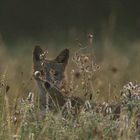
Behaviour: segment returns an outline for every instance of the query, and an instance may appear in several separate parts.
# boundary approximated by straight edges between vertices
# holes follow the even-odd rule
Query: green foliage
[[[91,100],[91,104],[92,108],[86,111],[81,109],[79,113],[75,115],[70,111],[65,119],[61,110],[56,113],[50,111],[46,108],[46,114],[45,118],[41,117],[39,107],[37,90],[32,85],[33,81],[29,79],[29,75],[26,73],[30,73],[29,72],[27,67],[22,75],[14,75],[14,78],[10,84],[9,81],[9,77],[14,73],[11,69],[10,74],[6,72],[1,76],[0,85],[0,139],[7,140],[12,140],[10,139],[19,140],[94,140],[109,140],[107,139],[117,140],[121,139],[123,140],[132,139],[136,140],[140,139],[140,90],[139,85],[133,85],[131,82],[123,87],[120,96],[119,92],[119,88],[115,89],[116,94],[117,92],[117,96],[114,100],[115,92],[109,87],[109,94],[108,91],[108,86],[107,86],[99,91],[95,88],[98,84],[102,86],[102,81],[106,82],[106,74],[108,79],[110,79],[112,85],[113,81],[119,81],[121,86],[123,83],[122,74],[116,67],[112,69],[108,72],[106,69],[102,68],[104,71],[99,75],[98,80],[96,85],[93,90],[90,85],[90,82],[96,80],[94,73],[98,69],[97,65],[92,65],[89,61],[89,56],[82,55],[77,53],[74,57],[73,60],[81,71],[80,72],[75,69],[71,72],[73,77],[70,80],[70,85],[72,88],[71,94],[75,94],[84,98],[89,98],[91,93],[93,93],[93,99]],[[22,68],[16,67],[17,73],[19,73]],[[27,94],[29,91],[33,98],[29,98]],[[108,58],[104,65],[106,66],[107,62],[112,59]],[[83,97],[83,93],[89,93],[85,95],[89,97]],[[99,100],[101,95],[104,100]],[[93,74],[91,71],[92,67],[94,70]],[[127,72],[124,66],[124,73]],[[123,66],[124,62],[120,64]],[[103,79],[100,81],[101,76]],[[15,72],[15,66],[14,69]]]

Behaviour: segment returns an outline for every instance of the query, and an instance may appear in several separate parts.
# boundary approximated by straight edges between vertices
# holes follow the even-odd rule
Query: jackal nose
[[[46,83],[44,84],[46,89],[49,89],[50,88],[50,84],[48,82],[44,82]]]

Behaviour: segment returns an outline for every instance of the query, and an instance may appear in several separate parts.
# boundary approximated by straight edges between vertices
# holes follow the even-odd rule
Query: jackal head
[[[39,47],[41,46],[35,46],[33,53],[33,58],[34,72],[38,71],[41,77],[43,77],[46,82],[44,83],[46,88],[48,88],[52,85],[55,85],[57,87],[60,83],[61,82],[64,80],[65,74],[65,69],[68,62],[69,56],[69,51],[68,49],[64,49],[57,57],[52,60],[48,60],[46,57],[46,55],[44,51]]]

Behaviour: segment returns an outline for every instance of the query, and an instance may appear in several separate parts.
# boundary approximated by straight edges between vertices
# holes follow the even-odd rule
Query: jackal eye
[[[56,70],[54,76],[57,76],[58,74],[58,72]]]
[[[56,76],[57,74],[57,72],[53,69],[52,68],[49,72],[52,76]]]

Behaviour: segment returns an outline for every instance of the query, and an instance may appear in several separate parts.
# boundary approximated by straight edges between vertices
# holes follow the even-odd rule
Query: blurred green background
[[[102,35],[106,36],[109,32],[109,36],[110,40],[119,46],[126,45],[131,42],[131,43],[137,40],[139,40],[140,36],[140,8],[139,10],[140,0],[80,0],[4,0],[0,2],[0,31],[1,37],[4,41],[7,47],[11,48],[20,44],[17,44],[22,41],[28,44],[31,40],[35,43],[45,43],[51,40],[55,40],[55,42],[63,43],[64,44],[75,39],[79,38],[83,41],[86,37],[89,32],[93,32],[95,37],[95,42],[101,42]]]

